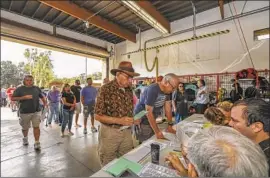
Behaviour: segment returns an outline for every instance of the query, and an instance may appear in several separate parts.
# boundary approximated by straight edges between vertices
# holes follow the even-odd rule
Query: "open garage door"
[[[84,43],[81,41],[76,41],[62,36],[49,34],[33,28],[25,25],[10,21],[2,20],[1,23],[1,39],[14,42],[40,47],[72,54],[91,58],[102,59],[109,57],[109,54],[105,48],[99,47],[88,43]]]

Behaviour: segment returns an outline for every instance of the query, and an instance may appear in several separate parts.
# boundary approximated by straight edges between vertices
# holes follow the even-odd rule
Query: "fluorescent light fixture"
[[[169,33],[167,29],[165,28],[156,20],[149,14],[139,6],[137,4],[135,1],[123,0],[122,1],[123,5],[124,4],[136,14],[144,20],[150,25],[156,29],[164,34],[165,34]]]
[[[254,33],[254,40],[262,40],[269,39],[269,27],[267,28],[262,29],[258,30],[255,30]]]
[[[265,34],[267,35],[261,35],[257,37],[259,41],[260,40],[269,39],[269,34]]]

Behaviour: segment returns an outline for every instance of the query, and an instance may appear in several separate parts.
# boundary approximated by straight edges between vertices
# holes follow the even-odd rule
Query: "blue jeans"
[[[176,112],[175,119],[176,124],[185,119],[187,117],[182,115],[181,116],[178,112],[177,114]]]
[[[61,123],[62,125],[63,115],[63,104],[60,104],[60,108],[59,117],[59,123]]]
[[[58,122],[59,114],[59,102],[55,103],[50,103],[49,107],[49,111],[48,122],[50,125],[54,116],[55,120],[54,118],[55,122]]]
[[[74,111],[70,111],[70,110],[63,109],[63,119],[62,117],[63,121],[62,119],[61,131],[64,132],[65,129],[68,122],[68,128],[70,132],[72,126],[73,118]]]

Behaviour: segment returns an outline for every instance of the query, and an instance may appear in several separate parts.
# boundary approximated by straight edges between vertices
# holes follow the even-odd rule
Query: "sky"
[[[56,76],[61,78],[64,77],[68,77],[66,78],[73,77],[81,75],[79,74],[85,73],[85,57],[78,56],[61,52],[49,50],[53,52],[52,53],[51,55],[52,63],[54,67],[53,71]],[[23,54],[26,48],[36,48],[36,47],[21,44],[7,41],[1,40],[1,61],[11,61],[16,64],[20,62],[25,62],[27,61]],[[87,64],[87,74],[91,74],[95,72],[102,72],[102,62],[99,60],[88,58]],[[47,49],[38,48],[41,51]]]

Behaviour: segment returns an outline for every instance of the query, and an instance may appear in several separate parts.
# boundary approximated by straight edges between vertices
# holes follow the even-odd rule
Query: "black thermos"
[[[152,143],[151,146],[151,159],[153,164],[159,164],[160,150],[160,145]]]

